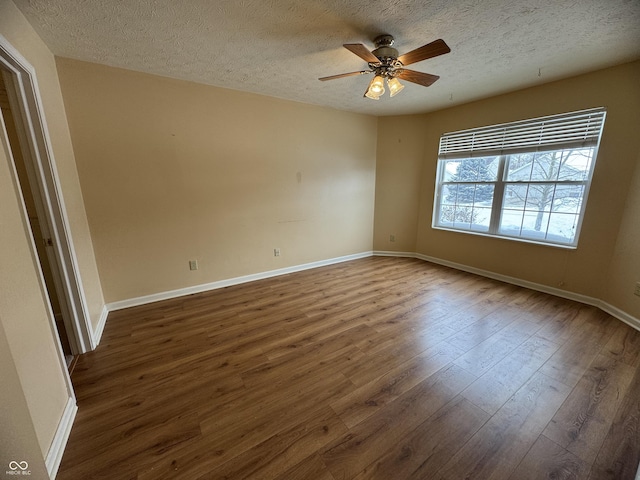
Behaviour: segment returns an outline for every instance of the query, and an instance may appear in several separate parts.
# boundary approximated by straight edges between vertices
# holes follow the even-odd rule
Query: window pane
[[[533,240],[548,241],[559,243],[570,243],[574,241],[584,190],[584,185],[567,185],[547,183],[543,184],[506,184],[503,202],[503,208],[500,220],[499,233],[503,235],[520,237]]]
[[[457,202],[455,203],[462,204],[473,204],[475,196],[476,188],[476,184],[470,183],[471,184],[464,183],[466,184],[458,184],[457,195]]]
[[[443,181],[446,182],[452,181],[455,176],[460,164],[460,160],[447,160],[443,162]]]
[[[475,184],[474,203],[475,206],[486,206],[491,207],[493,200],[494,188],[495,188],[494,184]]]
[[[578,150],[565,151],[566,159],[561,166],[559,176],[559,180],[564,181],[583,181],[587,179],[591,168],[591,164],[593,153],[593,149],[582,149]]]
[[[521,236],[527,238],[537,240],[545,240],[547,228],[549,221],[549,213],[542,211],[526,211],[524,212]]]
[[[510,181],[529,181],[531,178],[534,154],[528,153],[523,154],[516,154],[508,156],[508,164],[507,168],[506,179]]]
[[[565,242],[569,243],[573,241],[576,231],[579,216],[577,214],[555,213],[551,213],[547,235],[547,240],[558,242]]]
[[[494,184],[477,183],[445,184],[442,189],[443,195],[437,220],[437,225],[476,231],[488,231],[491,217],[491,209],[493,201]]]
[[[520,235],[523,219],[524,212],[521,210],[503,210],[500,221],[499,233],[503,235],[512,236],[518,236]]]
[[[561,159],[561,152],[542,152],[535,155],[533,162],[531,176],[531,180],[536,181],[544,181],[555,180],[557,179],[562,160]]]
[[[526,199],[525,210],[546,211],[550,211],[552,202],[553,202],[555,190],[555,184],[551,183],[547,183],[543,184],[531,184],[529,185]]]
[[[573,213],[579,213],[581,206],[584,193],[584,186],[580,185],[557,185],[556,188],[551,210],[554,212]]]
[[[449,160],[445,162],[444,181],[463,182],[494,182],[497,178],[498,157],[483,157],[481,158],[474,158],[455,160]]]
[[[455,205],[457,201],[457,191],[458,185],[454,184],[452,185],[444,185],[442,190],[443,194],[441,203],[444,205]]]
[[[519,208],[508,208],[503,209],[500,220],[499,233],[504,235],[513,236],[520,236],[525,238],[539,240],[545,238],[549,221],[549,213],[541,210],[525,210],[521,207]]]
[[[455,206],[449,205],[441,205],[439,214],[437,218],[437,224],[441,226],[451,227],[453,224],[455,213]]]
[[[474,217],[472,206],[458,205],[442,205],[440,210],[439,221],[440,226],[454,227],[458,228],[469,229]]]
[[[591,167],[593,148],[574,150],[566,150],[518,154],[513,154],[508,157],[508,164],[505,177],[507,181],[583,181],[588,178]]]
[[[471,229],[475,231],[485,231],[485,232],[489,230],[491,215],[491,208],[481,207],[474,207],[472,216],[473,214],[472,220]]]
[[[520,210],[523,209],[526,201],[528,190],[528,185],[511,184],[507,186],[506,184],[503,204],[505,209],[516,209]]]
[[[457,206],[455,210],[454,222],[454,226],[460,228],[469,229],[471,225],[473,218],[473,206]]]

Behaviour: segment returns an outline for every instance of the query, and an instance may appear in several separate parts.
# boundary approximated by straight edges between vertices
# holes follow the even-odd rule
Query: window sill
[[[462,230],[432,225],[432,229],[446,231],[455,233],[472,235],[477,236],[481,236],[487,238],[499,239],[537,245],[547,247],[557,248],[567,250],[576,250],[578,245],[572,245],[548,242],[543,242],[530,239],[521,238],[502,235],[499,235],[475,231]]]

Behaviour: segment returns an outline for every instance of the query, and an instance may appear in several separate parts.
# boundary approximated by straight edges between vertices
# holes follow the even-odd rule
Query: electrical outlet
[[[280,248],[274,248],[274,255],[275,257],[279,257],[281,252],[280,253]]]
[[[634,293],[636,296],[640,296],[640,282],[636,282],[635,287]]]
[[[189,262],[189,266],[190,270],[195,271],[193,270],[198,270],[198,264],[197,260],[190,260]]]
[[[393,235],[390,235],[389,240],[391,242],[395,242],[395,235],[391,234]]]

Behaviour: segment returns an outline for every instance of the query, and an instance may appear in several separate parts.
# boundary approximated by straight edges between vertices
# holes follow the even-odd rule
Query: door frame
[[[13,94],[18,112],[13,112],[14,120],[24,142],[21,148],[25,162],[34,175],[36,182],[32,187],[39,192],[44,215],[43,221],[48,228],[53,244],[52,249],[62,293],[65,297],[71,330],[68,334],[73,354],[85,353],[96,348],[92,327],[70,229],[54,157],[35,71],[29,62],[0,33],[0,65],[11,73],[13,85],[6,85],[10,98]],[[65,358],[58,338],[58,349],[63,362]],[[57,331],[52,313],[50,320],[53,328]]]

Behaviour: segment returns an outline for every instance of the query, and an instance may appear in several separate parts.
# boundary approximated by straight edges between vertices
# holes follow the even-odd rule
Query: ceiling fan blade
[[[377,57],[362,44],[344,44],[343,46],[364,60],[369,63],[378,63],[381,61]]]
[[[400,56],[398,59],[403,65],[408,65],[415,63],[447,53],[451,51],[447,44],[441,39],[439,39]]]
[[[415,71],[413,70],[404,69],[395,75],[395,76],[404,80],[418,84],[427,87],[431,85],[440,78],[439,76]]]
[[[370,71],[364,70],[366,71],[361,71],[346,73],[329,76],[325,77],[319,78],[320,81],[325,81],[337,79],[351,76],[360,75],[368,73],[370,73]]]

